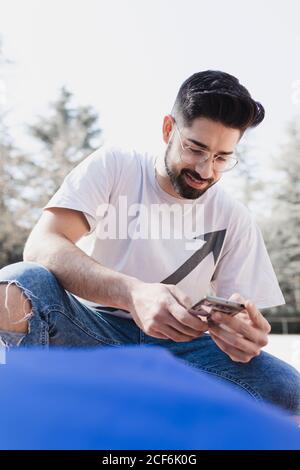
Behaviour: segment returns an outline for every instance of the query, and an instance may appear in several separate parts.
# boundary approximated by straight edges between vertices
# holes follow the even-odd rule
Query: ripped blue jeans
[[[219,349],[208,334],[187,342],[177,342],[152,337],[144,333],[133,320],[114,316],[110,313],[111,309],[99,309],[89,308],[64,289],[53,274],[44,267],[36,263],[21,262],[6,266],[0,270],[0,284],[6,284],[5,295],[7,301],[10,285],[15,284],[20,288],[25,296],[31,303],[31,311],[28,315],[28,332],[24,334],[0,331],[0,340],[9,347],[18,345],[24,347],[38,346],[85,347],[102,347],[109,346],[116,347],[135,344],[160,346],[167,349],[173,354],[188,365],[242,390],[257,400],[270,402],[294,414],[300,414],[300,375],[293,367],[265,352],[254,358],[248,363],[240,363],[232,361],[228,356]]]

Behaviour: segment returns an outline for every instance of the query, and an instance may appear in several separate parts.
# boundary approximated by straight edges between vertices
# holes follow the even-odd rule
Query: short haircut
[[[220,71],[207,70],[193,74],[181,85],[173,107],[172,114],[176,120],[180,122],[184,127],[190,127],[195,118],[204,117],[221,123],[227,127],[238,129],[243,133],[248,128],[254,127],[261,123],[265,115],[265,110],[261,103],[254,100],[246,88],[240,84],[237,78],[227,73]]]

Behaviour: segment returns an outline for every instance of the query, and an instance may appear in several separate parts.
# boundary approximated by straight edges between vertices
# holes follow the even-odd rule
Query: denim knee
[[[31,262],[20,262],[5,266],[0,271],[0,283],[7,283],[9,284],[14,283],[18,286],[19,285],[24,291],[33,289],[36,291],[40,288],[42,292],[53,284],[57,282],[55,276],[45,267],[37,263]]]
[[[11,285],[16,285],[31,303],[31,312],[24,317],[23,320],[28,320],[28,332],[22,335],[8,331],[1,331],[1,339],[8,347],[22,344],[22,339],[30,334],[33,339],[33,344],[45,345],[48,344],[48,333],[49,327],[48,320],[49,312],[54,310],[61,311],[63,310],[62,300],[65,294],[64,290],[55,277],[48,269],[38,263],[30,262],[20,262],[3,267],[0,271],[0,284],[7,284],[4,302],[6,303],[9,297],[9,290]]]
[[[267,357],[266,366],[270,366],[266,369],[265,384],[264,389],[267,395],[267,398],[274,402],[277,405],[285,409],[292,414],[296,414],[300,415],[300,373],[293,367],[285,362],[266,353],[263,354]]]
[[[7,290],[10,284],[14,284],[21,289],[24,294],[31,302],[33,310],[39,310],[44,307],[57,302],[57,300],[60,296],[62,289],[54,275],[45,267],[37,263],[31,262],[18,262],[4,267],[0,271],[0,284],[8,284]]]
[[[300,373],[293,367],[287,364],[286,365],[286,372],[284,378],[283,376],[281,381],[282,385],[282,400],[287,406],[288,411],[296,415],[300,415]]]

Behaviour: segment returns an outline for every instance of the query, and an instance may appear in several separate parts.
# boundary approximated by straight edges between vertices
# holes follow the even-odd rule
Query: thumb
[[[245,306],[246,300],[242,295],[238,293],[235,293],[231,295],[228,299],[230,301],[232,301],[244,304]]]
[[[228,300],[240,303],[246,306],[246,300],[243,296],[238,293],[235,293],[231,295]],[[249,314],[245,307],[245,309],[243,310],[238,314],[240,318],[244,318],[243,319],[248,321],[249,319]]]
[[[269,323],[264,317],[262,314],[250,300],[247,300],[246,303],[247,312],[248,312],[250,318],[254,325],[268,334],[270,332],[271,328]]]

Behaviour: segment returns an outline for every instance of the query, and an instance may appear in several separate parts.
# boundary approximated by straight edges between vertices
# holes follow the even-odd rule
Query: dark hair
[[[240,84],[237,78],[225,72],[208,70],[196,73],[191,76],[181,85],[172,110],[172,115],[186,127],[189,127],[194,119],[198,117],[205,117],[220,122],[226,126],[238,129],[243,133],[247,128],[256,126],[261,123],[265,115],[265,111],[261,103],[254,101],[246,88]]]

